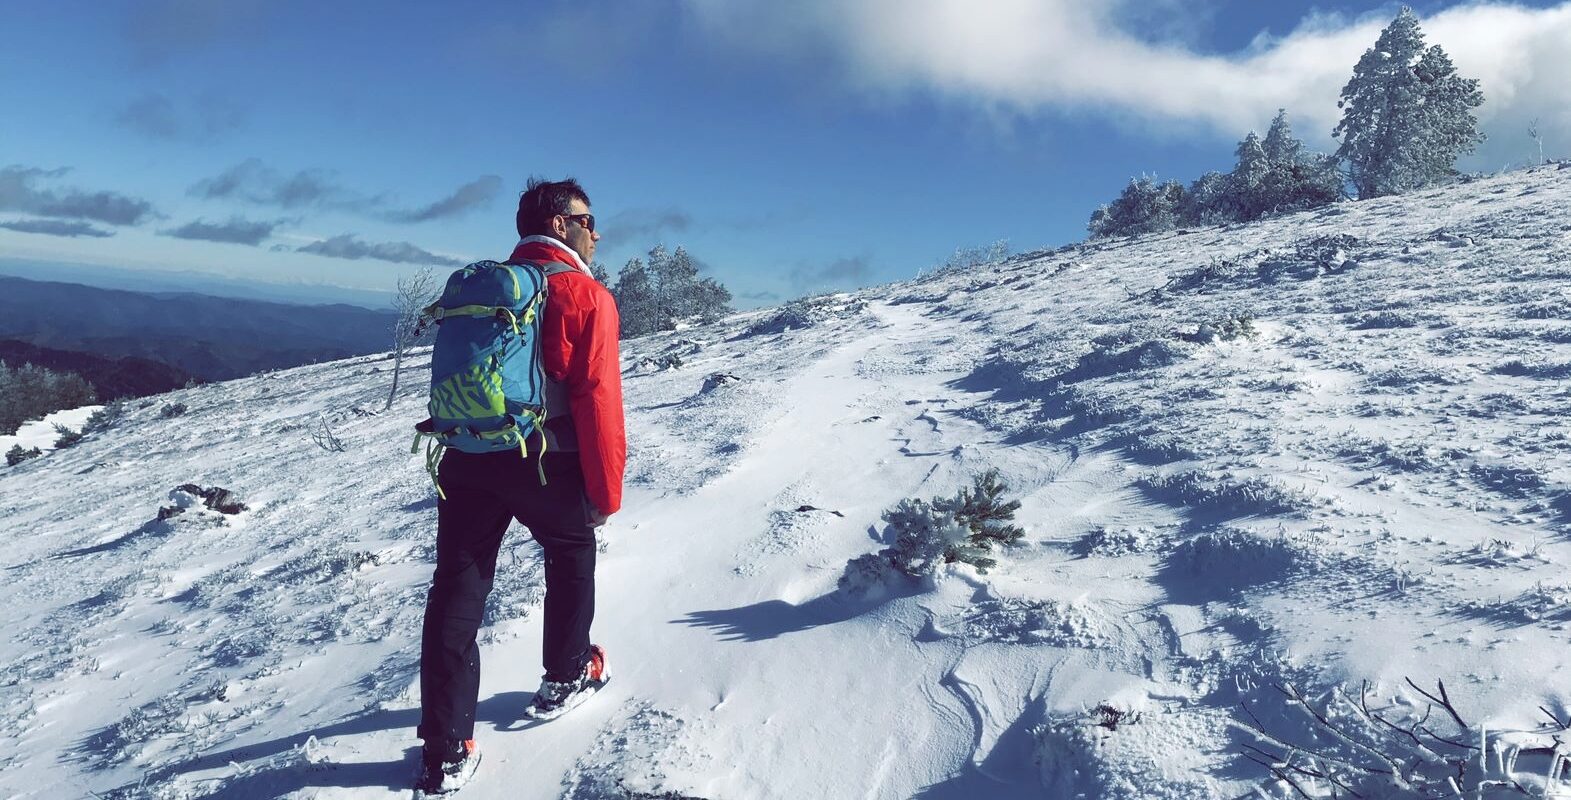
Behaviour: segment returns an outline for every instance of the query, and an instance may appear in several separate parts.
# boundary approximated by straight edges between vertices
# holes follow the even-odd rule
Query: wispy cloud
[[[485,175],[458,188],[451,195],[422,208],[405,212],[393,211],[388,216],[396,221],[407,222],[419,222],[459,216],[472,210],[480,208],[491,202],[501,190],[503,182],[498,175]]]
[[[224,222],[211,223],[198,219],[179,227],[160,231],[160,235],[183,239],[230,243],[258,246],[265,240],[270,237],[275,229],[290,220],[254,221],[235,216]]]
[[[799,291],[816,290],[831,288],[842,288],[862,285],[872,273],[871,260],[867,255],[837,259],[826,264],[814,265],[801,265],[791,270],[789,276],[792,286]]]
[[[620,211],[603,223],[601,227],[617,241],[627,243],[645,243],[658,241],[664,233],[686,233],[692,226],[692,217],[684,211],[673,208],[634,208]]]
[[[86,237],[105,238],[114,236],[114,232],[97,228],[87,222],[39,219],[22,219],[24,220],[0,221],[0,228],[26,233],[39,234],[63,237]]]
[[[463,262],[452,258],[437,255],[407,242],[389,242],[385,243],[363,242],[352,234],[342,234],[296,248],[297,252],[308,253],[328,257],[352,260],[371,259],[395,263],[424,264],[447,266],[462,266]]]
[[[1394,14],[1394,9],[1356,17],[1312,14],[1285,36],[1262,36],[1242,52],[1222,55],[1200,52],[1182,39],[1154,41],[1133,34],[1128,0],[997,0],[980,13],[970,0],[808,0],[787,4],[761,0],[691,0],[685,7],[708,37],[746,50],[795,60],[828,59],[849,84],[874,93],[925,93],[1015,113],[1094,111],[1145,122],[1155,129],[1190,123],[1234,137],[1251,128],[1263,128],[1278,107],[1289,108],[1314,143],[1324,147],[1338,118],[1337,98],[1356,61]],[[1535,115],[1562,140],[1571,139],[1571,107],[1564,102],[1565,78],[1571,71],[1571,2],[1540,10],[1490,2],[1459,4],[1423,19],[1427,39],[1446,48],[1464,75],[1479,78],[1488,101],[1480,113],[1487,130],[1513,130]]]
[[[291,209],[319,206],[331,206],[349,209],[366,208],[371,201],[340,186],[330,171],[317,169],[301,170],[289,175],[267,166],[259,159],[251,158],[232,167],[215,177],[202,180],[190,187],[189,194],[204,199],[227,199]]]
[[[0,210],[22,212],[45,217],[96,221],[113,225],[134,225],[156,215],[152,205],[148,201],[109,191],[85,191],[73,188],[39,188],[38,182],[55,180],[70,171],[65,168],[49,170],[13,165],[0,169]]]
[[[116,121],[126,128],[150,138],[173,141],[204,142],[214,140],[240,127],[244,120],[244,113],[240,106],[231,100],[215,93],[203,94],[188,102],[177,103],[164,94],[153,92],[138,97],[119,109],[115,117]]]
[[[273,168],[255,157],[233,166],[216,176],[199,181],[188,188],[188,194],[203,199],[236,201],[291,210],[328,209],[404,223],[421,222],[458,216],[488,204],[501,189],[503,180],[495,175],[483,176],[460,186],[447,196],[419,208],[410,209],[396,207],[387,194],[371,195],[342,185],[334,171],[323,169],[304,169],[290,173]]]

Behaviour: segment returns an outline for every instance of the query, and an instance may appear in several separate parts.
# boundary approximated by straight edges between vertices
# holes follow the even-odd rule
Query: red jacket
[[[620,510],[626,457],[626,445],[619,363],[619,314],[611,293],[587,272],[577,254],[553,239],[538,236],[525,239],[514,250],[509,261],[559,262],[575,269],[549,275],[547,305],[541,324],[541,345],[546,375],[567,387],[571,415],[578,439],[579,457],[588,499],[606,516]]]

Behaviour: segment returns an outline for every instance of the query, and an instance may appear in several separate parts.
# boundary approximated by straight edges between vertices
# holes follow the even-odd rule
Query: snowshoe
[[[473,738],[458,743],[456,747],[445,750],[439,746],[433,748],[429,742],[422,753],[420,771],[417,777],[413,800],[421,800],[449,795],[457,791],[470,781],[477,768],[481,757]]]
[[[606,685],[610,678],[604,649],[597,645],[591,645],[589,659],[577,680],[560,682],[543,679],[541,685],[523,716],[527,719],[542,721],[556,718],[582,703]]]

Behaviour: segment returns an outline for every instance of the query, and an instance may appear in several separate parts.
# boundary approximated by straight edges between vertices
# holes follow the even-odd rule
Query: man
[[[592,277],[589,267],[599,238],[588,197],[575,179],[549,182],[531,178],[518,206],[516,224],[521,240],[508,259],[510,263],[533,262],[545,267],[548,295],[541,323],[540,348],[547,380],[545,437],[532,436],[527,457],[516,450],[476,454],[447,449],[439,468],[442,497],[438,502],[437,564],[425,614],[421,660],[422,718],[417,732],[424,743],[418,789],[428,796],[454,791],[470,778],[480,758],[472,737],[480,674],[476,638],[503,537],[514,518],[526,526],[544,551],[545,580],[543,661],[545,675],[526,716],[544,720],[559,715],[598,689],[608,678],[604,650],[590,643],[589,633],[594,610],[595,529],[620,508],[626,449],[618,356],[619,316],[611,293]]]

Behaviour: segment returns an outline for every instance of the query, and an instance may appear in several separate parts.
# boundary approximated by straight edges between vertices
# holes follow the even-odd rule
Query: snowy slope
[[[1246,226],[1175,233],[1018,256],[1000,265],[735,316],[717,325],[623,343],[630,451],[628,502],[605,530],[595,637],[608,647],[616,680],[590,704],[549,725],[526,729],[517,718],[538,680],[540,563],[522,528],[510,534],[487,621],[478,737],[486,760],[467,797],[667,798],[1284,797],[1295,791],[1240,755],[1255,739],[1242,700],[1273,734],[1298,723],[1274,682],[1314,695],[1344,684],[1400,706],[1443,679],[1458,710],[1518,745],[1550,742],[1543,707],[1571,719],[1571,281],[1571,170],[1547,167],[1400,198],[1347,204]],[[391,412],[380,413],[392,361],[376,355],[173,392],[190,412],[165,420],[156,404],[134,409],[110,431],[0,473],[0,605],[7,609],[0,673],[0,796],[406,797],[416,752],[418,626],[433,557],[434,497],[420,458],[408,454],[410,425],[423,416],[422,362]],[[880,513],[903,498],[949,495],[990,466],[1003,472],[1029,536],[986,575],[954,565],[932,586],[900,585],[880,599],[835,591],[846,561],[886,545]],[[229,489],[248,509],[233,515],[206,508],[182,484]],[[1527,759],[1518,777],[1536,793],[1545,770]],[[312,442],[324,423],[343,443],[337,452]]]

